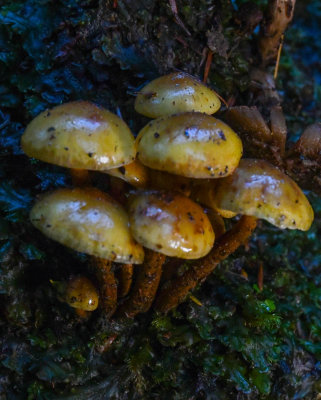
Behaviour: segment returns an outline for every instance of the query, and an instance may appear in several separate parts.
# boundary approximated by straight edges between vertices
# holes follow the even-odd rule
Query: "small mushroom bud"
[[[21,139],[22,150],[29,156],[50,163],[70,168],[92,170],[104,170],[121,166],[132,162],[135,157],[135,152],[134,138],[130,130],[124,121],[114,114],[92,103],[84,101],[77,101],[63,104],[41,113],[29,123]]]
[[[169,256],[178,257],[186,259],[196,259],[204,256],[209,252],[213,245],[214,241],[214,233],[210,222],[207,216],[201,207],[188,198],[180,194],[174,192],[156,191],[144,191],[130,197],[129,202],[130,229],[137,242],[150,249],[164,254]]]
[[[155,118],[181,112],[192,111],[197,111],[209,114],[213,114],[219,109],[221,105],[220,101],[215,92],[210,89],[202,83],[192,76],[183,72],[176,72],[158,78],[146,85],[138,94],[135,103],[135,110],[139,113],[151,118]]]
[[[206,114],[194,113],[189,112],[170,116],[151,121],[140,132],[137,138],[137,143],[138,157],[143,164],[154,169],[168,172],[174,174],[194,178],[220,178],[231,174],[237,166],[242,155],[242,142],[235,132],[223,122],[213,117]]]
[[[97,289],[89,279],[83,276],[78,276],[71,279],[67,284],[66,290],[64,298],[65,302],[71,307],[85,311],[94,311],[98,307],[99,297]]]
[[[243,159],[234,174],[230,176],[218,181],[215,190],[215,201],[217,208],[263,219],[280,228],[299,229],[305,231],[309,229],[312,223],[314,215],[313,210],[309,202],[299,187],[293,180],[278,169],[265,161],[252,159]]]
[[[133,238],[129,230],[128,217],[124,209],[108,195],[96,189],[89,188],[85,189],[60,189],[46,195],[34,205],[30,214],[30,218],[33,225],[50,238],[77,251],[117,262],[138,264],[142,263],[144,256],[143,249]]]

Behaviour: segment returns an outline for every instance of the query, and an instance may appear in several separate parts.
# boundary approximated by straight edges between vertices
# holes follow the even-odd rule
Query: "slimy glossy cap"
[[[98,307],[99,301],[99,297],[98,292],[94,285],[88,278],[81,276],[72,279],[67,285],[65,296],[65,300],[71,307],[79,309],[86,311],[94,311]]]
[[[157,191],[145,191],[132,196],[129,201],[129,214],[131,230],[135,239],[145,247],[170,256],[188,259],[196,259],[204,256],[209,252],[213,245],[214,241],[214,233],[209,219],[200,206],[184,196],[173,192]]]
[[[133,238],[129,230],[128,216],[122,207],[108,195],[96,189],[85,188],[87,189],[60,189],[46,195],[33,206],[30,215],[30,219],[34,226],[50,238],[77,251],[117,262],[139,264],[143,262],[144,252],[142,248]]]
[[[22,137],[21,143],[23,151],[29,156],[50,163],[65,167],[92,170],[104,170],[130,163],[135,157],[134,137],[125,122],[114,114],[92,103],[84,101],[77,101],[63,104],[41,113],[29,123]]]
[[[149,171],[140,161],[136,159],[136,160],[130,163],[131,164],[124,165],[120,167],[111,169],[110,170],[102,171],[103,172],[121,179],[127,182],[136,187],[145,188],[149,179]]]
[[[247,159],[242,159],[236,171],[232,175],[217,182],[215,200],[218,208],[264,219],[276,226],[280,228],[299,229],[305,231],[309,229],[312,223],[314,216],[313,210],[309,202],[299,187],[293,180],[278,169],[263,160]]]
[[[160,118],[152,121],[141,130],[137,138],[137,145],[138,157],[143,164],[153,169],[160,170],[179,175],[194,178],[220,178],[231,174],[237,166],[242,155],[242,142],[236,133],[227,125],[221,121],[213,117],[206,114],[188,112]]]
[[[197,111],[209,114],[213,114],[219,109],[221,105],[220,101],[215,92],[190,75],[183,72],[176,72],[158,78],[146,85],[139,93],[135,102],[135,110],[139,113],[151,118],[156,118],[177,113],[189,111]]]

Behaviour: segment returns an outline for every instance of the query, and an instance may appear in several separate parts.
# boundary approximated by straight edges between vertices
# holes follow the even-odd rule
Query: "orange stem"
[[[183,301],[191,290],[194,289],[196,285],[205,280],[209,274],[213,271],[220,262],[225,259],[231,254],[237,250],[237,248],[245,243],[251,235],[257,224],[257,220],[255,217],[247,216],[242,216],[239,222],[233,226],[231,230],[222,235],[216,243],[211,252],[205,257],[199,260],[189,269],[182,275],[172,280],[161,289],[155,303],[155,310],[165,313],[174,308]]]
[[[132,289],[130,296],[117,310],[117,316],[122,317],[134,318],[139,313],[147,312],[151,306],[158,288],[162,272],[162,267],[164,263],[166,256],[162,254],[146,249],[144,263],[138,267],[138,275],[134,286]]]

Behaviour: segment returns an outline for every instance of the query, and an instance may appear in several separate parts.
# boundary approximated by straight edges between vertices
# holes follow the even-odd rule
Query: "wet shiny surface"
[[[46,195],[33,206],[30,215],[30,219],[34,226],[50,238],[74,250],[117,262],[130,263],[142,263],[144,255],[142,247],[135,242],[129,230],[128,216],[123,208],[107,195],[96,189],[90,188],[83,189],[61,189]]]
[[[163,76],[154,80],[144,87],[139,93],[135,102],[135,110],[139,113],[151,118],[155,118],[180,112],[193,111],[198,111],[210,114],[215,113],[220,107],[221,103],[215,92],[193,77],[182,72],[177,72]]]
[[[136,140],[137,145],[138,157],[143,164],[153,169],[165,171],[182,176],[198,178],[219,178],[229,175],[234,171],[238,164],[242,154],[242,142],[234,131],[223,122],[213,117],[206,114],[196,113],[182,113],[162,118],[152,121],[141,130]]]
[[[99,299],[98,291],[91,281],[85,277],[79,276],[71,279],[67,284],[66,292],[64,300],[69,306],[86,311],[94,311],[98,307]]]
[[[129,183],[134,186],[143,188],[147,185],[149,178],[149,171],[140,161],[136,159],[136,160],[129,164],[116,168],[111,169],[107,171],[101,171],[108,174],[119,178]]]
[[[218,181],[216,189],[215,200],[218,208],[264,219],[281,228],[308,230],[312,223],[314,216],[312,208],[304,194],[294,181],[275,167],[262,160],[243,159],[233,175]]]
[[[131,231],[136,240],[144,246],[155,251],[171,256],[187,259],[195,259],[204,256],[209,252],[213,245],[214,239],[214,233],[209,219],[200,206],[182,195],[173,192],[157,191],[145,191],[129,197],[129,210]]]
[[[114,114],[89,102],[79,101],[62,104],[52,109],[44,111],[29,123],[22,137],[21,143],[23,151],[29,156],[51,163],[66,167],[93,170],[102,170],[117,167],[131,162],[135,156],[134,138],[126,123]]]

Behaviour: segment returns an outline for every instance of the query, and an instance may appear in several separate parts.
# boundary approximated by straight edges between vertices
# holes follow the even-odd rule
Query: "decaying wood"
[[[269,0],[268,10],[263,25],[258,45],[259,50],[262,60],[263,65],[267,65],[270,61],[275,61],[281,41],[282,36],[286,30],[289,24],[292,20],[295,6],[295,0]]]

